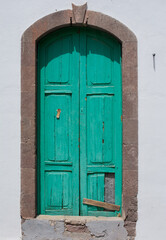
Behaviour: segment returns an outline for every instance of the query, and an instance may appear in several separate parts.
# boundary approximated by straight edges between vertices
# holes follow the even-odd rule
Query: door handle
[[[57,109],[57,113],[56,118],[59,119],[60,117],[61,109]]]

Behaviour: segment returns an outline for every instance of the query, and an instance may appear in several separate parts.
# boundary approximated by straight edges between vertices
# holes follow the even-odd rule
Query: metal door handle
[[[59,119],[60,117],[61,109],[57,109],[57,113],[56,118]]]

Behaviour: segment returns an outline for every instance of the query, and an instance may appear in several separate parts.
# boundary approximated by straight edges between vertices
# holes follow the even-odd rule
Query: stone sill
[[[67,223],[78,224],[84,224],[88,222],[101,221],[105,221],[120,222],[124,222],[124,221],[123,217],[103,217],[87,216],[72,216],[56,215],[40,215],[36,217],[36,219],[41,220],[58,221],[63,221]]]

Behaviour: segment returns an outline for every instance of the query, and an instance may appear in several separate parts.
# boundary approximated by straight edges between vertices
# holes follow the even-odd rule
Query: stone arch
[[[36,199],[37,193],[36,180],[37,176],[36,163],[36,94],[36,51],[37,41],[45,35],[60,28],[70,26],[87,26],[105,31],[119,39],[122,44],[122,80],[123,116],[123,193],[122,197],[123,217],[125,221],[125,225],[128,231],[129,236],[134,236],[137,217],[137,203],[138,181],[138,104],[137,81],[137,40],[134,34],[124,25],[118,21],[108,16],[101,13],[87,10],[85,5],[79,7],[73,5],[73,10],[66,10],[53,13],[38,20],[25,31],[22,37],[21,44],[21,218],[36,218],[36,209],[37,203]]]

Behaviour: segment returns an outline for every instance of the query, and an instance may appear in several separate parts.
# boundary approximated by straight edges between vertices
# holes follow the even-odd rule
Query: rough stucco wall
[[[138,62],[139,118],[139,177],[138,212],[137,235],[136,240],[152,240],[165,238],[166,206],[166,173],[165,175],[166,163],[165,159],[166,153],[166,142],[165,138],[166,126],[166,115],[165,111],[166,105],[166,95],[165,90],[166,86],[165,75],[166,57],[165,59],[166,47],[165,43],[166,35],[165,21],[166,19],[165,13],[166,3],[164,0],[140,1],[129,0],[125,1],[121,0],[103,0],[102,2],[98,0],[88,0],[88,9],[98,11],[111,16],[117,19],[126,25],[136,34],[138,42]],[[20,206],[20,105],[20,46],[21,36],[25,29],[38,19],[54,11],[71,8],[71,2],[68,0],[63,1],[47,0],[38,0],[34,1],[18,0],[12,1],[11,0],[1,1],[0,18],[0,53],[1,51],[0,64],[1,68],[0,75],[1,82],[0,87],[1,91],[0,98],[0,152],[1,156],[0,161],[0,221],[0,239],[4,240],[13,239],[11,240],[20,239],[20,220],[19,216]],[[152,53],[156,53],[156,71],[153,70]],[[76,4],[84,4],[83,0],[73,2]]]

